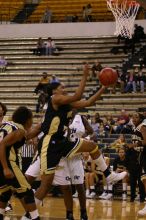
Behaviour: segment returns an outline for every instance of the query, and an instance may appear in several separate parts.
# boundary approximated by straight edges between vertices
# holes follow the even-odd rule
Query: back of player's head
[[[18,123],[22,125],[25,125],[27,121],[33,117],[32,112],[31,110],[24,106],[20,106],[22,107],[18,107],[14,112],[12,116],[12,120],[16,123]]]
[[[61,84],[60,82],[56,82],[52,83],[48,85],[48,90],[47,88],[48,95],[49,97],[53,95],[53,90],[57,89]]]

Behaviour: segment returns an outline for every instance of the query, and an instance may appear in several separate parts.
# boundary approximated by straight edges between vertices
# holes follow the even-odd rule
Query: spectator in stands
[[[129,92],[133,91],[131,92],[136,93],[136,79],[137,81],[136,76],[133,69],[131,70],[130,71],[128,75],[127,74],[127,79],[126,80],[127,84],[125,90],[126,93]]]
[[[42,23],[51,23],[52,16],[52,12],[49,7],[47,7],[41,20]]]
[[[92,71],[92,77],[95,78],[95,76],[98,81],[99,74],[100,72],[103,68],[101,64],[97,59],[96,61],[93,65],[91,69]]]
[[[50,83],[57,83],[61,81],[55,76],[57,75],[52,75],[52,78],[50,79]]]
[[[129,121],[129,116],[125,110],[124,108],[123,110],[122,108],[121,113],[117,119],[117,124],[116,133],[120,134],[118,133],[124,133],[124,128]]]
[[[91,117],[91,127],[92,127],[94,132],[96,136],[97,137],[99,130],[99,124],[96,119],[95,115]]]
[[[37,114],[40,110],[41,109],[42,109],[46,101],[47,95],[47,88],[50,81],[46,72],[43,72],[42,78],[40,80],[37,86],[36,87],[34,92],[37,94],[39,94],[38,102],[36,106],[36,112]]]
[[[105,116],[103,121],[105,129],[106,130],[108,134],[114,133],[114,129],[115,121],[113,118],[112,114],[109,113],[108,112]]]
[[[91,22],[92,20],[92,14],[91,16],[92,12],[92,8],[91,4],[87,4],[87,5],[83,7],[83,21],[87,22]]]
[[[8,63],[4,57],[2,55],[0,58],[0,66],[1,72],[5,72],[6,70],[6,66],[7,68]]]
[[[118,76],[118,80],[117,83],[120,84],[120,92],[123,93],[125,92],[126,79],[126,75],[122,69],[120,68],[118,67],[120,66],[116,66],[115,68],[117,72]]]
[[[118,138],[112,143],[111,143],[109,147],[112,148],[114,148],[118,151],[120,147],[121,147],[125,148],[126,146],[126,140],[124,134],[120,134]]]
[[[103,121],[100,117],[99,113],[96,112],[95,115],[92,116],[91,121],[91,125],[97,137],[99,134],[98,135],[99,132],[99,128],[101,123],[103,123]]]
[[[33,53],[36,55],[40,55],[39,56],[44,54],[44,40],[40,37],[39,39],[38,37],[37,45],[36,49],[33,49]]]
[[[50,37],[48,37],[48,40],[44,43],[45,47],[45,55],[53,55],[56,49],[56,46],[54,40]]]
[[[83,153],[83,159],[85,174],[85,178],[86,194],[86,198],[94,198],[96,196],[95,187],[95,182],[97,175],[96,169],[96,165],[95,163],[92,159],[89,153]]]
[[[108,131],[107,131],[105,126],[106,126],[103,121],[102,123],[100,123],[98,131],[98,136],[101,137],[107,137],[108,135]]]
[[[144,28],[142,26],[135,24],[134,27],[134,31],[133,38],[135,43],[140,42],[141,39],[145,39],[145,35],[146,36],[144,32]]]
[[[128,163],[127,159],[126,158],[126,153],[124,148],[122,146],[121,148],[122,144],[119,149],[118,150],[118,157],[114,160],[113,165],[113,171],[117,172],[118,173],[125,171],[127,171]],[[122,199],[125,200],[127,199],[127,183],[128,185],[127,175],[122,181]]]
[[[144,87],[145,81],[144,83],[145,79],[145,76],[143,74],[143,69],[138,69],[137,78],[137,84],[140,89],[140,92],[143,93],[144,93]]]

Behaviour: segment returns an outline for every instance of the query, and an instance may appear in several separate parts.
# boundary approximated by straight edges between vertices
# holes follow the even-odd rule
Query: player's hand
[[[87,63],[85,63],[83,67],[83,72],[85,76],[89,76],[90,70],[89,64]]]
[[[12,171],[8,168],[7,168],[3,170],[5,178],[7,179],[11,179],[14,178],[14,175]]]

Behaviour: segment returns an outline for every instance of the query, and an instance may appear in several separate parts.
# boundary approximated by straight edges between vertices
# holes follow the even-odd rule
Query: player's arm
[[[27,132],[26,137],[27,140],[31,139],[37,136],[38,136],[38,135],[41,131],[41,124],[42,123],[38,124],[33,128]]]
[[[95,94],[88,99],[86,100],[82,100],[70,103],[72,104],[70,105],[74,108],[78,109],[86,107],[91,106],[98,100],[105,90],[106,87],[104,86],[102,86]]]
[[[92,127],[86,118],[84,116],[82,117],[84,126],[85,126],[86,134],[89,135],[93,134],[94,131]]]
[[[89,74],[89,68],[88,64],[85,64],[84,67],[83,71],[83,75],[79,85],[75,93],[73,93],[75,94],[71,96],[67,95],[55,95],[52,97],[52,101],[54,105],[59,105],[57,106],[62,105],[69,104],[73,102],[81,99],[82,98],[82,94],[83,94],[87,79],[87,78]]]
[[[17,129],[19,130],[14,131],[6,136],[0,143],[0,161],[2,165],[4,174],[6,178],[13,178],[14,176],[13,172],[11,170],[8,166],[7,160],[6,157],[6,149],[11,146],[18,141],[21,141],[25,136],[25,131],[21,129]]]
[[[146,146],[146,126],[144,125],[143,125],[140,130],[142,134],[143,138],[142,142],[142,146]]]

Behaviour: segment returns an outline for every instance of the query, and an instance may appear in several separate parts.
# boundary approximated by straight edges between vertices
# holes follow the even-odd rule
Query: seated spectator
[[[89,4],[83,7],[83,20],[86,22],[91,22],[92,20],[92,14],[91,16],[92,12],[92,8],[91,4]]]
[[[124,127],[129,121],[129,116],[125,110],[123,109],[122,108],[121,113],[117,119],[117,124],[116,133],[120,134],[118,133],[124,133]]]
[[[133,91],[131,92],[136,93],[136,80],[137,80],[136,76],[134,72],[134,70],[130,70],[130,71],[127,77],[126,82],[127,84],[125,90],[126,93],[129,92]]]
[[[108,134],[114,133],[114,129],[115,121],[113,118],[112,114],[108,113],[105,115],[105,119],[103,121],[105,129],[106,130]]]
[[[95,115],[92,116],[91,121],[91,126],[93,129],[94,133],[96,137],[99,135],[99,127],[102,122],[103,124],[103,121],[100,117],[99,113],[96,112]]]
[[[141,39],[145,39],[145,37],[144,28],[142,26],[135,24],[134,27],[134,31],[133,38],[135,43],[141,42],[140,41]]]
[[[97,60],[93,65],[91,69],[92,71],[92,77],[95,78],[96,77],[98,81],[99,74],[100,72],[103,68],[100,62]]]
[[[124,73],[122,69],[117,66],[116,65],[116,69],[118,76],[118,78],[117,83],[120,84],[120,92],[123,93],[125,92],[126,78],[126,74]]]
[[[45,47],[45,55],[53,55],[56,50],[56,46],[54,41],[53,41],[51,37],[48,37],[48,40],[44,43]]]
[[[50,79],[50,83],[57,83],[61,81],[55,76],[57,75],[52,75],[52,78]]]
[[[142,93],[144,93],[144,86],[145,82],[143,81],[145,81],[145,77],[143,73],[143,70],[141,69],[139,70],[138,68],[137,79],[137,85],[139,86],[141,94]]]
[[[124,134],[120,134],[119,136],[114,142],[110,144],[109,148],[114,148],[118,151],[120,147],[125,147],[126,146],[126,142]]]
[[[96,169],[95,170],[96,165],[95,163],[90,156],[89,153],[83,153],[83,159],[85,174],[85,178],[86,194],[86,198],[94,198],[96,196],[95,187],[95,181],[97,176]]]
[[[40,37],[37,42],[37,46],[36,49],[33,49],[33,54],[38,55],[39,55],[39,56],[44,54],[44,40]]]
[[[99,125],[98,134],[99,137],[107,137],[108,136],[108,132],[106,130],[104,122]]]
[[[5,72],[6,70],[6,66],[7,68],[8,63],[2,55],[0,58],[0,66],[1,72]]]
[[[127,171],[128,163],[127,158],[126,160],[126,156],[125,149],[121,147],[123,145],[121,145],[119,149],[118,150],[118,157],[114,160],[113,165],[113,171],[117,172],[118,173],[125,171]],[[128,183],[127,176],[122,180],[122,199],[125,200],[127,199],[127,187]]]
[[[51,23],[52,13],[52,11],[48,8],[50,7],[47,7],[41,20],[41,23]]]

